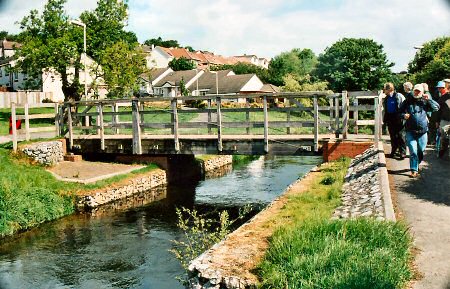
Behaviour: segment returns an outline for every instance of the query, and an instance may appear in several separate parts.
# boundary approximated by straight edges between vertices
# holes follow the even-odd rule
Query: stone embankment
[[[52,166],[64,160],[65,149],[63,141],[48,141],[46,142],[41,142],[23,146],[21,149],[22,152],[30,158],[40,164],[48,166]]]
[[[336,209],[333,215],[333,219],[351,218],[360,217],[374,217],[379,220],[395,220],[388,180],[388,176],[382,143],[371,147],[364,152],[353,159],[349,167],[343,187],[343,192],[341,197],[342,201],[342,205]]]
[[[231,155],[223,155],[221,156],[216,156],[206,160],[201,160],[200,163],[201,171],[202,175],[203,175],[216,169],[219,168],[232,164],[233,160]]]
[[[166,185],[167,180],[165,171],[158,169],[146,174],[138,176],[108,187],[92,191],[88,191],[83,195],[77,196],[76,205],[79,210],[89,210],[98,206],[129,197],[133,195],[141,193],[162,185]]]

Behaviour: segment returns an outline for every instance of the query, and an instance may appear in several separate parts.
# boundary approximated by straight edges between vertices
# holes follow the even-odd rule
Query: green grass
[[[261,288],[340,288],[344,289],[361,288],[403,288],[406,283],[412,276],[409,266],[410,257],[409,248],[411,241],[406,227],[403,223],[382,222],[371,219],[359,219],[343,221],[319,220],[310,220],[293,228],[280,230],[273,236],[270,249],[260,267],[264,282]]]
[[[350,159],[341,160],[321,166],[321,171],[312,181],[305,192],[290,196],[287,203],[275,217],[274,215],[269,225],[277,228],[270,241],[270,246],[258,270],[259,277],[262,281],[261,288],[367,288],[402,288],[406,282],[412,278],[412,273],[409,267],[411,239],[404,223],[382,222],[371,219],[345,220],[330,220],[333,211],[341,203],[340,198],[343,181]]]
[[[10,155],[10,150],[4,149],[8,145],[3,145],[0,149],[0,237],[13,234],[18,231],[27,229],[47,221],[59,218],[74,212],[74,194],[78,191],[88,190],[101,188],[120,181],[133,175],[143,173],[155,169],[156,165],[152,165],[132,173],[118,176],[97,182],[93,184],[84,185],[75,183],[69,183],[56,180],[49,172],[45,171],[44,167],[33,165],[26,160]]]

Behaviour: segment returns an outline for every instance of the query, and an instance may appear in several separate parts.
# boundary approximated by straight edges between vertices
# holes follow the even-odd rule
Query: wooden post
[[[348,129],[348,119],[349,115],[348,106],[349,101],[348,98],[347,91],[343,91],[342,94],[342,109],[343,121],[343,125],[342,129],[343,139],[347,139]]]
[[[334,97],[335,110],[334,114],[335,118],[335,134],[336,138],[339,138],[340,131],[339,128],[339,123],[340,125],[339,118],[339,99],[336,95],[336,97]]]
[[[250,111],[248,111],[248,110],[250,107],[250,99],[248,98],[246,98],[246,106],[245,104],[246,110],[247,108],[246,115],[246,121],[247,125],[246,130],[246,134],[249,135],[250,133]]]
[[[269,123],[268,112],[267,97],[265,94],[263,97],[263,101],[264,119],[264,149],[265,153],[268,153],[269,151],[269,141],[268,137]]]
[[[68,104],[68,120],[69,138],[69,149],[72,150],[73,148],[73,126],[72,121],[71,106],[72,105]]]
[[[103,111],[103,107],[102,103],[99,103],[98,107],[99,115],[99,124],[100,128],[99,129],[101,146],[101,150],[104,151],[105,149],[105,145],[104,128],[104,124]]]
[[[59,125],[59,136],[63,137],[64,135],[64,105],[60,105],[62,106],[59,106],[58,121]]]
[[[59,124],[60,126],[59,113],[59,104],[57,103],[56,102],[54,107],[55,109],[55,126],[56,136],[59,136],[60,134],[60,128]]]
[[[177,153],[180,151],[179,139],[178,122],[177,102],[177,101],[178,100],[174,99],[172,100],[171,101],[172,109],[173,121],[173,125],[174,143],[174,148]]]
[[[112,119],[113,124],[116,125],[119,123],[119,108],[118,103],[114,103],[112,107],[112,111],[114,112]],[[114,134],[119,134],[119,128],[117,127],[116,126],[113,130]]]
[[[133,154],[137,154],[138,155],[142,154],[141,132],[140,127],[140,121],[139,106],[139,102],[137,99],[133,99],[132,102],[132,118],[133,138]]]
[[[379,101],[378,97],[375,97],[374,100],[375,111],[374,122],[374,139],[375,145],[377,145],[379,141],[379,132],[380,128],[379,123],[380,116],[379,113],[380,113],[379,106]]]
[[[211,111],[210,111],[212,106],[211,99],[208,99],[207,102],[207,106],[208,110],[207,115],[208,113],[207,120],[208,134],[209,134],[213,133],[211,131],[212,118]]]
[[[329,112],[330,124],[330,128],[332,127],[334,120],[334,102],[333,98],[330,98],[329,101]]]
[[[223,148],[222,141],[222,124],[221,105],[221,98],[219,97],[216,98],[217,110],[217,116],[218,142],[217,146],[219,152],[222,152]]]
[[[356,134],[358,134],[358,100],[355,96],[354,102],[353,100],[353,104],[355,108],[355,109],[353,113],[355,123],[354,132]]]
[[[18,146],[17,142],[17,138],[16,117],[16,104],[17,103],[13,102],[11,104],[11,124],[12,128],[13,144],[13,151],[16,152],[17,152],[17,146]]]
[[[288,127],[286,129],[287,134],[291,134],[290,122],[291,118],[291,103],[290,99],[287,99],[288,110],[287,113],[287,119]]]
[[[30,140],[30,132],[29,115],[29,105],[27,101],[24,105],[25,123],[25,140],[28,141]]]
[[[145,109],[144,103],[141,103],[140,108],[141,112],[140,113],[140,118],[141,124],[145,123],[145,114],[143,113]],[[145,129],[142,125],[141,127],[141,132],[144,133],[145,133]]]
[[[317,95],[314,95],[313,103],[314,103],[314,144],[314,151],[317,152],[318,152],[319,144],[318,140],[319,128],[319,116],[318,103],[318,99]]]

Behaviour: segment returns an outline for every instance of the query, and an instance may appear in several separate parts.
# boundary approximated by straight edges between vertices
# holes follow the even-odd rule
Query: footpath
[[[446,159],[438,159],[433,149],[427,148],[419,178],[410,178],[409,163],[409,157],[402,160],[386,158],[391,190],[397,199],[397,211],[398,219],[404,219],[411,229],[414,239],[414,245],[418,250],[415,262],[422,277],[412,285],[414,289],[443,289],[450,288],[450,160]],[[390,152],[390,145],[385,145],[386,154]]]

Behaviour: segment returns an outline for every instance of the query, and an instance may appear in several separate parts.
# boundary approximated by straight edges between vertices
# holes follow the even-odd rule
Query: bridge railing
[[[264,139],[264,148],[267,153],[269,146],[269,140],[279,136],[312,135],[314,139],[314,150],[318,151],[319,135],[333,135],[347,137],[349,125],[357,126],[364,125],[375,125],[375,120],[358,119],[358,111],[371,111],[374,117],[378,102],[371,105],[357,103],[367,97],[373,101],[380,96],[372,92],[345,92],[339,93],[315,92],[265,94],[217,95],[179,97],[118,99],[65,103],[65,109],[61,111],[61,135],[67,135],[70,147],[72,147],[74,138],[100,138],[100,150],[105,150],[106,140],[117,138],[132,138],[133,153],[142,154],[142,139],[164,137],[173,139],[174,151],[180,151],[180,138],[186,137],[195,138],[217,138],[217,150],[222,152],[222,141],[224,137],[244,136]],[[355,98],[356,102],[348,103]]]

